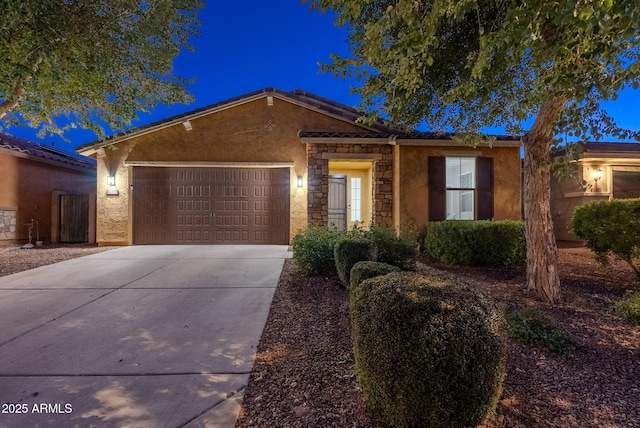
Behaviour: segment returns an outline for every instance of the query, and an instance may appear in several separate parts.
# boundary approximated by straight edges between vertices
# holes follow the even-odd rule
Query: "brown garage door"
[[[167,167],[135,167],[133,173],[133,188],[134,244],[289,244],[289,168],[189,168]]]

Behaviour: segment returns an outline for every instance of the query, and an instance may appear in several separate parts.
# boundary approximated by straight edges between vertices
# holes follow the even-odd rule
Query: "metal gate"
[[[60,195],[60,241],[67,243],[75,243],[88,242],[89,216],[89,199],[88,195]]]

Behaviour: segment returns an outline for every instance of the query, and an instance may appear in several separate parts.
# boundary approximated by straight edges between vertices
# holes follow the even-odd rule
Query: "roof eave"
[[[75,165],[62,162],[33,155],[29,153],[15,150],[3,147],[0,147],[0,153],[2,153],[16,157],[30,160],[63,168],[80,172],[91,173],[95,173],[96,171],[95,166],[92,167],[88,165],[86,166]]]

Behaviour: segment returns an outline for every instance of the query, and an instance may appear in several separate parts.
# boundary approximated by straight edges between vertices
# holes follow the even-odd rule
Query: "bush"
[[[365,280],[371,278],[388,274],[394,272],[401,271],[398,267],[384,263],[372,261],[358,261],[352,268],[350,274],[350,286],[351,290],[355,289],[358,286]]]
[[[327,228],[311,226],[298,232],[293,241],[293,258],[299,268],[306,274],[310,275],[331,274],[336,272],[334,253],[334,246],[340,241],[346,237],[346,232],[337,230],[332,228]]]
[[[640,294],[636,294],[616,303],[614,306],[614,311],[619,317],[628,322],[635,325],[640,325]]]
[[[586,244],[595,254],[597,260],[605,266],[609,264],[609,255],[613,256],[628,263],[640,279],[640,268],[637,263],[640,256],[640,199],[626,199],[590,203],[579,207],[575,210],[571,225],[573,232],[581,239],[585,240]]]
[[[346,239],[337,243],[334,248],[334,255],[337,273],[340,280],[345,287],[348,287],[350,283],[350,275],[352,267],[358,262],[363,261],[376,261],[376,249],[373,243],[369,240],[358,238]]]
[[[356,363],[356,375],[370,413],[382,425],[402,427],[465,427],[478,425],[494,410],[500,395],[506,360],[506,326],[502,314],[493,303],[470,288],[446,278],[399,272],[366,280],[352,291],[350,305]]]
[[[448,263],[459,265],[484,266],[520,266],[526,263],[526,244],[524,223],[520,221],[491,221],[485,220],[477,221],[452,220],[430,223],[427,228],[425,242],[425,250],[428,255]]]
[[[371,224],[368,229],[358,229],[353,232],[373,242],[377,250],[377,261],[403,268],[410,268],[417,255],[418,243],[414,234],[410,232],[406,232],[398,236],[394,228],[390,226]]]
[[[508,310],[506,318],[509,325],[509,331],[512,336],[525,344],[547,348],[552,351],[558,353],[563,353],[571,349],[575,349],[578,344],[559,328],[554,320],[546,316],[539,311],[528,308]]]
[[[334,228],[315,226],[310,226],[298,232],[293,241],[293,259],[304,273],[309,275],[332,274],[336,272],[334,248],[337,243],[347,238],[371,240],[376,248],[378,261],[401,267],[409,267],[417,255],[417,242],[414,237],[407,233],[397,236],[395,230],[388,226],[371,224],[368,229],[357,227],[349,231],[339,231]]]

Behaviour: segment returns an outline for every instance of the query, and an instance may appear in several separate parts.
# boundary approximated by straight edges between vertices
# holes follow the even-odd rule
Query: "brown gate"
[[[289,244],[289,198],[290,180],[288,168],[194,168],[172,167],[135,167],[133,178],[134,244]]]
[[[67,243],[75,243],[88,242],[89,214],[89,199],[88,195],[60,195],[60,241]]]

